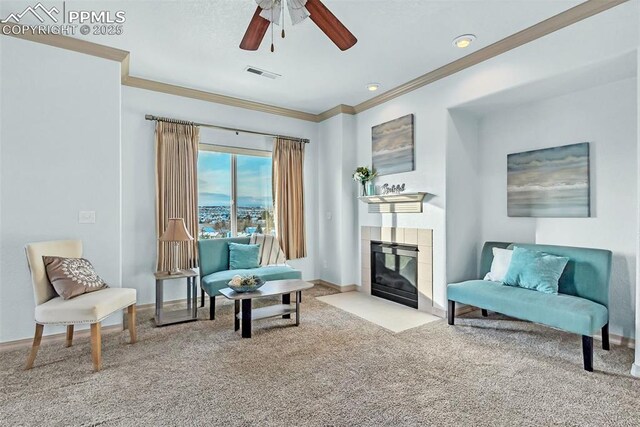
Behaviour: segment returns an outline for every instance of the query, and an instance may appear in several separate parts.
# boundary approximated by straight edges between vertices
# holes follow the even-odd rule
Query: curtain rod
[[[182,120],[170,118],[154,116],[155,115],[146,114],[145,117],[146,120],[169,122],[167,123],[185,124],[198,126],[212,128],[229,131],[236,132],[236,134],[243,133],[266,136],[273,137],[278,137],[307,143],[311,142],[307,139],[297,137],[293,137],[282,135],[278,135],[254,131],[242,129],[221,126],[210,124],[193,122]]]

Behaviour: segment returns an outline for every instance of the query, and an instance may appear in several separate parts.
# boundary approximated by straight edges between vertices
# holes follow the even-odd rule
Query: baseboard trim
[[[31,347],[34,338],[26,338],[22,339],[0,343],[0,352],[10,351],[18,349]],[[66,337],[66,332],[55,334],[43,335],[41,345],[46,344],[50,344],[58,342],[61,343],[65,341]],[[122,332],[124,329],[124,324],[108,325],[101,328],[102,335],[118,332]],[[90,338],[90,329],[79,330],[74,331],[74,341],[79,338]]]
[[[635,363],[632,364],[631,372],[630,372],[632,376],[640,378],[640,365]]]
[[[34,338],[26,338],[24,339],[9,341],[0,343],[0,352],[5,351],[9,351],[24,347],[31,347]],[[66,338],[66,332],[55,334],[43,335],[41,343],[43,344],[59,342],[63,342]],[[100,329],[103,334],[107,334],[115,332],[120,332],[125,330],[126,321],[123,321],[123,323],[114,325],[105,326]],[[165,301],[163,305],[165,307],[171,307],[183,304],[186,304],[187,301],[185,297],[184,299]],[[139,311],[155,310],[155,301],[154,303],[140,304],[136,304],[136,310]],[[77,338],[90,337],[90,329],[74,330],[74,340]],[[200,303],[200,299],[198,296],[198,303]],[[127,315],[125,309],[125,320]]]
[[[341,293],[345,292],[349,292],[358,290],[358,285],[354,284],[346,285],[339,285],[319,279],[315,279],[308,282],[318,285],[328,287],[332,289],[340,291]]]
[[[609,338],[610,344],[622,347],[630,348],[631,349],[635,349],[635,341],[634,339],[610,333]],[[593,335],[594,340],[602,341],[602,338],[600,334]]]

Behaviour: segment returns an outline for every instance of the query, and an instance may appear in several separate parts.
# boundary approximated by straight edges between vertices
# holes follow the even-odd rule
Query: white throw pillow
[[[484,280],[493,281],[502,283],[507,272],[512,258],[513,250],[504,249],[500,248],[493,248],[493,259],[490,272],[488,272],[484,278]]]

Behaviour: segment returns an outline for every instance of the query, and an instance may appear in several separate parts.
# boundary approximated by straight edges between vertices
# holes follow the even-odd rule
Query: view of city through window
[[[272,183],[272,172],[271,157],[234,154],[200,150],[198,161],[199,201],[199,239],[209,239],[251,235],[255,233],[276,235],[273,218]]]

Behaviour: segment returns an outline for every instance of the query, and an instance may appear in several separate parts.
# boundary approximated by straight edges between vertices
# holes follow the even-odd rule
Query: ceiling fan
[[[244,50],[257,50],[261,43],[270,25],[284,23],[283,15],[284,11],[283,4],[287,5],[293,26],[299,23],[308,17],[332,40],[340,50],[345,51],[357,43],[357,39],[320,0],[255,0],[258,5],[240,44],[240,48]],[[274,51],[273,39],[270,50]],[[283,39],[285,34],[283,27],[282,32]]]

